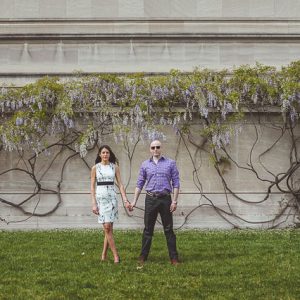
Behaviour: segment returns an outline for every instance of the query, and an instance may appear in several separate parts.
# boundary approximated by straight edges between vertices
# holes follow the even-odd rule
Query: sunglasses
[[[151,150],[158,149],[160,149],[160,146],[151,146]]]

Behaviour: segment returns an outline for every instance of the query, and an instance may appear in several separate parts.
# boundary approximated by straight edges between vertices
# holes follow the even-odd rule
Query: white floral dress
[[[115,184],[111,185],[97,185],[96,192],[96,197],[97,205],[99,210],[98,223],[105,223],[114,222],[115,219],[118,218],[118,204],[115,189]],[[115,176],[115,165],[112,163],[105,165],[98,163],[96,166],[96,176],[97,182],[114,182]]]

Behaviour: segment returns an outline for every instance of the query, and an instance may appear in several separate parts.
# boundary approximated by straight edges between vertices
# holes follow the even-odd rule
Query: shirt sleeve
[[[180,187],[179,172],[177,168],[176,163],[177,162],[173,161],[171,167],[171,178],[172,186],[173,188],[177,188],[179,189]]]
[[[145,168],[142,163],[140,168],[139,175],[138,174],[137,185],[135,186],[141,190],[142,190],[146,181],[146,173]]]

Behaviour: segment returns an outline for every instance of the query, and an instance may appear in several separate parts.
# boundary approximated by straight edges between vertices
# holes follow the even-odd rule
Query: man
[[[160,214],[163,226],[168,248],[171,264],[176,265],[178,264],[178,255],[176,247],[176,237],[173,230],[173,218],[172,213],[177,209],[177,200],[179,192],[179,173],[174,160],[169,159],[161,154],[162,152],[162,146],[160,140],[154,140],[150,145],[151,158],[145,161],[141,165],[133,202],[131,205],[131,210],[135,207],[136,203],[143,188],[146,182],[145,191],[146,189],[145,207],[144,220],[145,227],[143,232],[141,253],[139,259],[140,263],[142,264],[147,260],[151,245],[154,228],[157,219],[158,213]],[[173,200],[171,196],[173,190]]]

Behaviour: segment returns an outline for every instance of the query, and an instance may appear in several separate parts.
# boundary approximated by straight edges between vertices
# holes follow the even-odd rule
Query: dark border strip
[[[203,40],[218,41],[223,40],[232,42],[238,40],[256,41],[261,40],[265,42],[271,40],[280,41],[285,40],[296,41],[300,41],[300,33],[290,34],[279,34],[274,33],[270,34],[248,33],[244,34],[236,33],[195,33],[163,33],[159,34],[155,33],[146,33],[116,34],[110,33],[108,34],[0,34],[0,41],[16,41],[45,40],[43,41],[56,40],[60,41],[67,40],[73,40],[77,42],[82,40],[105,41],[111,40],[115,41],[132,40],[132,41],[139,40],[147,40],[152,42],[156,40],[160,41],[162,40],[186,42],[187,41],[196,41]]]
[[[88,192],[59,192],[55,193],[45,192],[41,192],[43,193],[39,193],[39,195],[58,195],[56,194],[65,195],[90,195],[90,193]],[[180,195],[223,195],[227,193],[221,192],[181,192]],[[6,192],[4,193],[0,193],[0,195],[30,195],[33,193],[27,192],[23,192],[25,193],[19,192]],[[257,195],[264,195],[267,193],[265,192],[235,192],[235,194]],[[284,195],[284,193],[280,192],[272,192],[269,194],[274,195]],[[125,192],[128,194],[134,194],[134,192]],[[141,195],[146,195],[146,193],[141,193]],[[116,194],[120,195],[120,192]]]
[[[222,22],[249,22],[253,23],[270,22],[300,22],[300,18],[295,18],[277,17],[279,18],[271,17],[247,17],[243,18],[239,17],[201,17],[195,18],[191,17],[187,18],[183,17],[163,18],[162,17],[156,18],[155,17],[151,18],[144,18],[139,18],[0,18],[0,23],[51,23],[55,22],[68,23],[74,23],[81,22],[92,23],[96,22],[111,23],[118,23],[131,22],[142,23],[147,22],[151,23],[156,22],[162,22],[166,23],[175,22],[197,22],[202,23],[211,22],[215,23]]]

